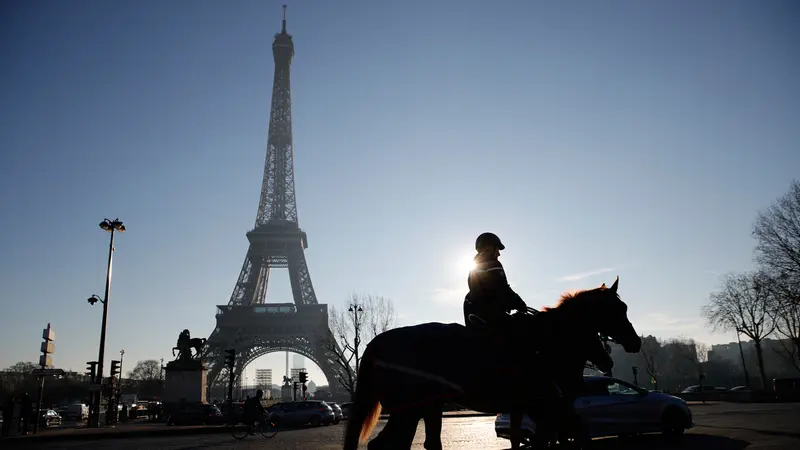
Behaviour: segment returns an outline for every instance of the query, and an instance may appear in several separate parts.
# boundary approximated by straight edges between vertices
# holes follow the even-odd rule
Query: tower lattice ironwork
[[[207,341],[204,353],[206,363],[209,367],[208,382],[210,387],[215,384],[223,368],[223,350],[235,348],[237,355],[236,375],[238,379],[247,364],[260,356],[277,351],[292,351],[303,355],[315,362],[322,370],[328,379],[331,389],[335,389],[335,364],[326,349],[333,342],[328,323],[327,305],[319,304],[312,284],[304,252],[308,246],[306,233],[300,229],[297,212],[294,176],[290,76],[290,66],[294,53],[294,43],[286,28],[286,9],[285,5],[281,32],[275,35],[272,47],[275,66],[268,139],[262,189],[254,228],[246,234],[250,244],[240,273],[228,304],[218,306],[216,327]],[[293,303],[266,303],[270,268],[287,268],[293,296]]]

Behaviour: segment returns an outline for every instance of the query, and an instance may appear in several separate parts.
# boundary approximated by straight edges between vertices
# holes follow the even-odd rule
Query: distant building
[[[256,369],[256,383],[259,389],[265,390],[271,388],[272,384],[272,369]]]
[[[307,391],[313,394],[316,390],[316,384],[312,381],[308,381],[307,386]]]
[[[299,381],[299,373],[302,372],[307,372],[307,369],[303,367],[304,368],[292,368],[290,373],[290,377],[291,377],[293,382],[295,382]]]
[[[712,345],[708,353],[708,361],[722,360],[726,360],[737,363],[741,363],[741,355],[738,342],[730,342],[732,343],[724,344]],[[754,347],[752,341],[742,342],[742,351],[747,352],[749,349]]]

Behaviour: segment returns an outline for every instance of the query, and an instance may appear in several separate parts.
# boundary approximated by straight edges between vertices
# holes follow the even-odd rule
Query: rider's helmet
[[[503,250],[506,248],[502,243],[497,235],[493,233],[489,232],[485,232],[478,236],[476,240],[475,247],[476,251],[480,252],[484,250],[494,248],[498,250]]]
[[[264,391],[260,389],[258,389],[256,393],[256,397],[259,398],[263,397]]]

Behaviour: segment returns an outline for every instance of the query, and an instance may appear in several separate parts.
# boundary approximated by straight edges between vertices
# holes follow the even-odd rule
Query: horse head
[[[606,336],[623,347],[627,353],[638,353],[641,347],[641,339],[629,320],[627,316],[627,306],[620,298],[617,292],[619,283],[619,276],[610,288],[603,283],[599,288],[564,294],[558,306],[554,308],[546,308],[545,311],[557,310],[563,313],[565,318],[569,318],[568,322],[587,331],[591,332],[593,336],[598,334]]]
[[[585,312],[589,318],[589,325],[599,333],[606,336],[623,347],[627,353],[638,353],[641,348],[641,339],[628,318],[627,313],[628,307],[620,298],[618,294],[619,276],[609,289],[604,283],[598,288],[593,290],[585,291]]]

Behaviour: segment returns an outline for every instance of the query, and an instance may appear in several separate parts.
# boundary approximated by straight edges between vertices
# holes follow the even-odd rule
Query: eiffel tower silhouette
[[[292,37],[286,30],[286,8],[285,4],[282,31],[274,36],[273,48],[275,66],[267,152],[261,194],[254,228],[246,234],[250,244],[239,276],[228,304],[218,306],[215,329],[207,340],[203,355],[208,368],[208,385],[213,386],[218,380],[224,364],[223,350],[236,349],[237,362],[234,372],[237,380],[248,364],[260,356],[277,351],[289,351],[301,354],[316,363],[326,376],[331,390],[336,391],[336,366],[325,347],[333,342],[328,320],[327,305],[319,304],[312,284],[304,252],[308,246],[306,233],[299,228],[296,203],[293,158],[290,77],[290,65],[295,52]],[[293,298],[293,303],[266,303],[270,268],[288,268]]]

